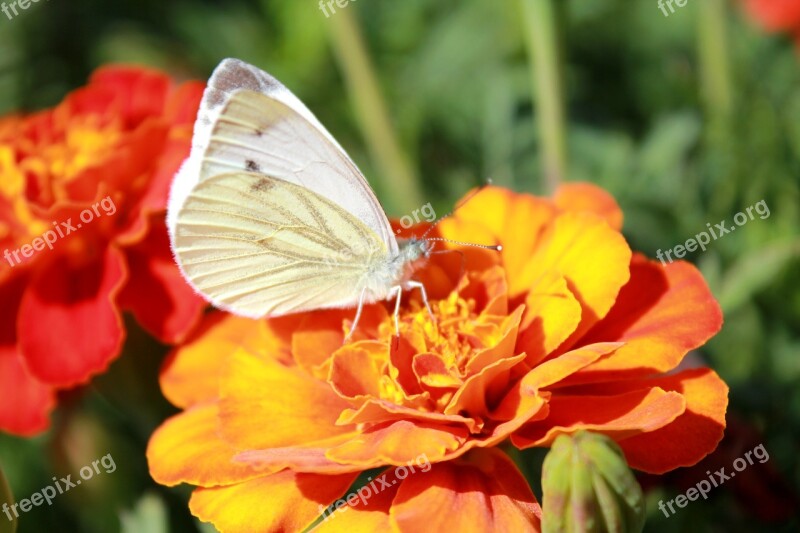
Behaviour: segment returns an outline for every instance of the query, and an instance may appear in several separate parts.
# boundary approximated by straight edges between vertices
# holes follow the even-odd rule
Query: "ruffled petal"
[[[551,353],[572,335],[581,321],[582,309],[580,304],[568,287],[567,280],[561,275],[551,272],[544,274],[535,287],[527,293],[525,300],[525,312],[517,345],[517,352],[524,352],[528,354],[527,363],[532,366]]]
[[[391,506],[399,488],[398,481],[393,469],[389,469],[383,474],[375,478],[384,478],[382,483],[372,481],[359,488],[355,493],[358,498],[350,497],[350,503],[342,504],[337,501],[338,508],[333,509],[323,514],[324,520],[311,531],[315,533],[365,533],[388,532],[393,530],[390,515]],[[390,486],[384,488],[383,483]]]
[[[664,267],[657,262],[647,260],[641,256],[636,256],[631,263],[631,280],[622,290],[612,311],[584,337],[580,342],[619,341],[626,343],[615,354],[586,368],[565,383],[570,384],[644,376],[668,371],[676,367],[687,352],[700,346],[719,331],[722,325],[722,312],[698,270],[689,263],[677,262]]]
[[[659,429],[623,440],[619,443],[622,448],[631,467],[651,473],[660,474],[678,467],[694,465],[715,449],[723,436],[726,425],[725,417],[728,401],[728,387],[714,371],[702,368],[689,370],[668,376],[625,384],[620,387],[630,389],[637,386],[656,386],[665,390],[679,392],[686,400],[686,411],[671,423]]]
[[[425,454],[431,462],[438,461],[449,453],[460,448],[467,438],[469,432],[463,427],[450,427],[418,422],[414,423],[404,420],[374,426],[362,432],[358,437],[331,449],[326,453],[327,457],[334,461],[347,464],[361,465],[365,469],[385,464],[404,465],[420,454]]]
[[[17,346],[16,323],[16,313],[25,288],[25,278],[8,276],[0,285],[0,326],[0,389],[4,398],[0,403],[0,430],[22,436],[33,436],[45,430],[50,426],[49,415],[55,404],[55,393],[52,387],[41,382],[28,372]]]
[[[204,317],[202,324],[182,346],[172,351],[165,362],[160,375],[160,385],[165,396],[173,405],[183,408],[219,398],[220,375],[227,358],[243,346],[255,353],[280,353],[281,342],[268,326],[267,322],[238,317],[226,313],[218,312]]]
[[[123,309],[130,310],[146,331],[163,342],[169,344],[181,342],[200,319],[206,304],[204,300],[193,291],[180,272],[171,253],[167,230],[162,215],[150,217],[150,230],[144,240],[125,250],[131,278],[118,297],[119,304]]]
[[[565,350],[609,312],[622,286],[628,282],[631,251],[621,234],[613,230],[602,220],[591,214],[566,213],[557,217],[539,237],[536,247],[529,256],[518,281],[520,285],[534,292],[539,290],[539,285],[554,272],[565,278],[569,289],[582,307],[581,322],[560,349]]]
[[[3,399],[0,403],[0,430],[21,436],[33,436],[46,430],[50,424],[49,416],[56,403],[54,389],[38,380],[24,367],[23,362],[15,347],[0,344],[0,388],[3,392]]]
[[[158,428],[151,438],[147,450],[147,456],[150,473],[154,480],[163,485],[172,486],[182,483],[204,486],[228,485],[248,480],[269,473],[262,468],[257,469],[248,464],[234,462],[233,458],[238,451],[219,437],[219,411],[216,403],[196,406],[168,420]]]
[[[190,511],[203,521],[212,523],[219,530],[226,533],[278,532],[302,532],[315,521],[327,506],[345,492],[356,477],[356,473],[331,476],[295,473],[289,470],[230,486],[210,488],[199,488],[194,491],[189,503]]]
[[[656,430],[672,422],[685,411],[686,401],[680,393],[653,388],[606,396],[574,395],[554,395],[549,402],[549,415],[544,419],[524,426],[512,436],[512,443],[521,449],[537,446],[548,446],[559,434],[570,434],[580,430],[586,430],[604,433],[618,440],[642,433]]]
[[[585,212],[592,213],[603,219],[615,230],[621,231],[623,223],[623,213],[613,196],[603,189],[590,183],[582,182],[560,184],[553,198],[554,203],[562,210],[573,212]]]
[[[309,442],[295,446],[244,451],[234,456],[234,461],[246,464],[258,470],[272,472],[286,468],[296,472],[327,474],[334,474],[356,472],[363,470],[361,466],[338,463],[328,458],[325,453],[331,448],[358,438],[360,432],[352,431],[352,432],[334,436],[318,441]]]
[[[222,379],[221,413],[222,429],[225,438],[241,449],[260,449],[291,446],[322,439],[348,432],[348,428],[335,425],[338,415],[349,405],[336,394],[327,383],[313,378],[297,367],[288,367],[269,358],[261,358],[245,350],[240,350],[228,360]]]
[[[540,532],[541,509],[525,479],[510,459],[503,453],[493,448],[471,452],[462,458],[450,462],[434,464],[429,472],[418,472],[407,477],[402,483],[392,504],[390,513],[392,522],[399,531],[413,533],[424,531],[450,531],[484,533],[489,531],[518,532]]]
[[[445,219],[438,225],[444,238],[456,241],[485,244],[502,244],[503,248],[500,253],[472,248],[461,248],[470,270],[486,270],[495,264],[499,256],[506,271],[510,296],[516,296],[530,288],[530,279],[524,277],[523,273],[531,260],[531,253],[537,246],[545,227],[549,225],[556,213],[556,209],[549,201],[526,194],[517,194],[504,189],[493,187],[486,187],[475,200],[460,207],[452,218]]]
[[[64,387],[86,382],[92,375],[104,370],[119,353],[125,336],[120,314],[114,302],[116,295],[126,282],[127,274],[122,254],[110,246],[102,258],[77,270],[70,270],[67,265],[51,264],[46,270],[42,271],[27,289],[20,307],[18,321],[19,345],[31,372],[42,381]]]

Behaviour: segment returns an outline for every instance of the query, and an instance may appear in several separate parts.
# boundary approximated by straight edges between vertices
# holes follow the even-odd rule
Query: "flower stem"
[[[725,122],[729,116],[732,105],[732,91],[731,86],[726,23],[727,19],[726,4],[724,0],[705,0],[698,3],[699,15],[698,39],[700,70],[703,97],[708,111],[713,122],[717,125]]]
[[[532,83],[537,112],[539,135],[542,148],[543,169],[546,189],[552,193],[567,175],[567,158],[565,116],[562,81],[558,20],[554,0],[521,0],[522,4],[526,38],[531,66]]]
[[[387,107],[382,96],[378,80],[367,51],[365,41],[352,7],[338,11],[330,19],[330,35],[333,48],[339,65],[342,70],[355,112],[358,123],[378,171],[379,190],[384,191],[391,207],[405,213],[417,208],[423,203],[416,174],[406,155],[401,148],[393,130]]]

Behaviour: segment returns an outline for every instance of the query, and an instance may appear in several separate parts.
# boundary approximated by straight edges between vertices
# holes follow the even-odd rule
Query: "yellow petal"
[[[285,469],[284,471],[227,487],[199,488],[194,491],[189,503],[190,511],[203,521],[212,523],[222,533],[300,532],[312,524],[327,506],[345,492],[358,474],[330,476],[311,474],[299,474]]]
[[[241,349],[229,360],[222,378],[222,398],[220,404],[221,429],[225,438],[241,449],[263,449],[277,447],[294,446],[323,439],[348,432],[348,428],[335,425],[338,415],[349,405],[334,392],[327,383],[310,376],[298,367],[289,367],[272,360],[259,357]]]
[[[152,436],[147,449],[147,457],[151,476],[160,484],[172,486],[182,483],[205,486],[225,485],[239,482],[263,475],[268,472],[232,461],[238,451],[218,436],[218,407],[216,403],[199,405],[173,417],[160,426]]]

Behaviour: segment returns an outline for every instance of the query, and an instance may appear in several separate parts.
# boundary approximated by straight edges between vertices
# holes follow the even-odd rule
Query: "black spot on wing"
[[[265,192],[275,185],[269,180],[265,178],[260,178],[254,183],[250,187],[251,192]]]
[[[247,170],[251,172],[260,172],[260,166],[254,161],[249,159],[245,162],[246,166],[246,170]]]

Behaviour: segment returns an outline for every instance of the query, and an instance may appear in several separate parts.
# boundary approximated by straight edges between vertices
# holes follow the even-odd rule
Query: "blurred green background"
[[[315,0],[210,1],[150,0],[57,0],[38,3],[11,20],[0,14],[0,113],[31,111],[56,104],[69,91],[85,83],[94,68],[113,61],[159,66],[178,79],[205,79],[221,58],[235,56],[271,72],[302,99],[357,161],[391,215],[399,216],[430,201],[441,215],[465,192],[486,178],[519,191],[546,193],[554,177],[589,181],[610,190],[625,211],[625,234],[634,249],[653,257],[713,225],[764,199],[771,212],[687,258],[701,268],[726,313],[723,331],[697,354],[730,384],[729,430],[718,452],[699,465],[660,477],[640,478],[649,493],[647,531],[798,531],[797,494],[800,483],[800,274],[800,54],[788,37],[761,32],[735,1],[696,0],[666,18],[653,0],[555,0],[554,24],[548,24],[542,0],[402,0],[360,0],[326,18]],[[109,452],[118,468],[26,514],[18,531],[145,532],[213,531],[188,515],[188,488],[166,489],[150,481],[144,454],[148,437],[173,410],[157,390],[157,371],[167,349],[154,343],[129,320],[130,337],[122,357],[88,388],[67,394],[48,433],[31,441],[0,435],[0,461],[18,500]],[[667,519],[656,507],[658,499],[670,499],[706,477],[705,470],[725,465],[762,442],[770,461],[750,468],[747,478],[721,487]],[[540,497],[540,481],[530,480]],[[524,459],[542,460],[535,452]]]

